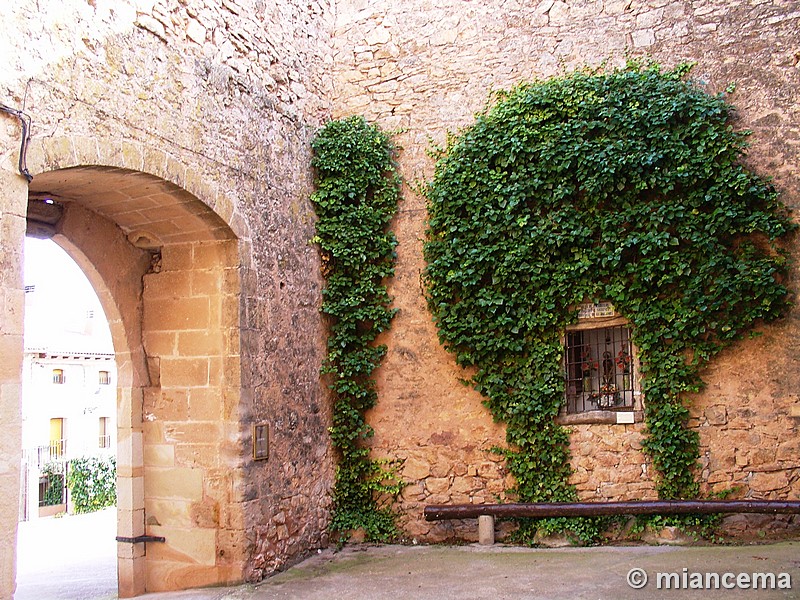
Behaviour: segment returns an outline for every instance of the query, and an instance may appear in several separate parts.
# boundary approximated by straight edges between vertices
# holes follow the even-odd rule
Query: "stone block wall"
[[[23,346],[23,321],[24,299],[22,265],[22,245],[15,248],[3,248],[0,252],[0,353],[3,357],[0,373],[0,419],[4,425],[4,434],[0,440],[0,488],[5,498],[18,499],[20,492],[20,464],[22,459],[21,442],[21,411],[20,407]],[[18,200],[25,197],[25,180],[15,173],[16,166],[8,169],[2,160],[0,164],[0,189],[9,191],[6,199],[0,198],[0,240],[22,239],[26,227],[24,202]],[[0,510],[0,597],[8,598],[13,594],[16,563],[15,539],[19,510],[19,502],[9,501]],[[14,127],[0,127],[0,148],[9,148],[14,139]]]
[[[145,220],[139,232],[134,222],[141,206],[115,210],[114,189],[84,193],[78,202],[88,211],[101,211],[138,244],[151,235],[163,241],[161,273],[144,276],[144,301],[159,309],[145,313],[145,376],[153,385],[121,402],[145,420],[124,451],[146,467],[126,474],[130,498],[144,493],[148,534],[170,521],[167,546],[148,549],[148,587],[159,589],[259,579],[325,542],[333,464],[326,432],[330,417],[328,395],[319,378],[325,335],[318,310],[321,284],[316,250],[307,243],[314,233],[311,204],[310,139],[330,108],[329,41],[331,7],[326,1],[265,3],[259,0],[160,0],[35,2],[24,0],[1,12],[0,26],[9,33],[0,43],[6,60],[0,68],[0,100],[31,115],[33,141],[27,158],[37,182],[47,170],[96,165],[152,174],[204,204],[219,222],[186,210],[164,217],[170,208],[155,200],[161,220]],[[19,143],[19,125],[3,115],[1,211],[10,233],[2,236],[2,255],[18,266],[25,221],[26,186],[16,171]],[[206,266],[204,252],[215,248],[197,245],[197,233],[212,231],[220,222],[235,235],[225,262],[232,275]],[[252,461],[252,423],[269,424],[270,459]],[[220,304],[195,293],[195,286],[210,286],[222,280],[235,291]],[[233,326],[211,341],[197,334],[205,315]],[[21,316],[9,301],[2,332],[13,331],[21,347]],[[13,536],[10,532],[0,563],[6,566],[3,581],[13,581]],[[22,298],[21,277],[9,277],[8,298]],[[17,494],[13,467],[3,491],[9,498]],[[239,372],[239,380],[216,385],[220,372]],[[4,388],[3,406],[16,407],[13,390]],[[19,461],[11,453],[2,455],[12,466]],[[127,526],[122,535],[142,533]],[[11,519],[2,531],[13,532]]]
[[[380,399],[369,420],[376,430],[373,447],[379,455],[405,460],[406,489],[398,505],[408,537],[429,541],[457,538],[476,539],[474,524],[425,523],[421,513],[426,503],[502,501],[508,480],[502,464],[488,449],[504,442],[504,432],[481,404],[481,397],[457,381],[466,375],[440,347],[423,298],[420,275],[424,267],[421,245],[425,235],[425,203],[414,187],[433,174],[433,161],[425,152],[434,144],[443,144],[446,132],[468,125],[490,100],[492,90],[506,89],[520,81],[553,76],[586,65],[623,65],[627,55],[654,59],[668,67],[684,61],[697,62],[692,74],[712,94],[735,82],[736,127],[754,130],[746,162],[759,173],[772,175],[786,205],[799,208],[800,90],[800,12],[793,2],[622,0],[518,3],[414,0],[404,3],[351,1],[338,3],[334,38],[336,116],[361,113],[388,129],[398,129],[399,165],[406,182],[403,202],[394,225],[399,238],[397,275],[390,290],[400,311],[388,336],[389,352],[380,373]],[[798,369],[792,340],[797,339],[800,312],[794,311],[783,321],[765,328],[760,339],[742,341],[719,358],[706,375],[708,389],[693,400],[692,425],[701,433],[703,489],[710,492],[738,485],[736,497],[797,498],[800,491],[797,448],[798,419],[788,415],[797,410]],[[571,425],[573,480],[583,500],[616,500],[656,497],[650,466],[641,451],[643,425]]]
[[[327,117],[361,114],[396,133],[405,185],[395,228],[399,239],[397,275],[390,284],[399,313],[384,340],[390,349],[379,374],[380,404],[370,413],[376,455],[403,460],[402,474],[409,483],[398,505],[407,538],[422,541],[475,538],[472,524],[425,523],[421,513],[425,503],[502,501],[511,482],[493,446],[504,444],[503,426],[493,422],[479,395],[458,381],[465,376],[439,344],[425,304],[421,280],[426,211],[415,186],[434,172],[428,149],[465,124],[490,100],[491,90],[585,65],[622,64],[627,56],[652,57],[666,65],[696,60],[694,75],[714,94],[736,82],[737,126],[754,130],[747,162],[757,171],[772,174],[788,206],[800,207],[800,101],[800,11],[792,0],[584,0],[532,2],[300,0],[67,0],[47,3],[20,0],[0,14],[1,39],[0,102],[25,110],[34,119],[29,159],[34,175],[69,167],[97,165],[148,173],[188,193],[216,215],[217,223],[183,213],[177,230],[166,222],[149,233],[167,239],[161,274],[145,275],[142,294],[168,307],[176,296],[186,300],[163,314],[151,314],[144,350],[164,361],[143,360],[143,375],[167,385],[123,398],[121,404],[157,416],[126,449],[151,467],[140,488],[150,490],[149,512],[167,511],[177,468],[190,519],[201,530],[226,521],[213,541],[207,531],[170,534],[179,541],[164,562],[189,554],[193,563],[219,566],[225,578],[258,580],[325,542],[334,461],[327,437],[331,403],[318,372],[324,353],[324,325],[319,314],[321,282],[317,252],[308,242],[314,234],[310,140]],[[795,498],[800,490],[797,439],[798,368],[794,358],[800,313],[796,309],[788,318],[728,350],[707,372],[708,389],[693,399],[693,422],[703,442],[702,477],[708,492],[738,484],[740,497]],[[573,481],[584,499],[630,499],[655,495],[649,466],[641,452],[642,425],[573,425]],[[19,270],[27,190],[16,169],[20,125],[4,114],[0,126],[0,187],[2,348],[21,357],[21,278]],[[207,340],[188,324],[212,309],[211,300],[195,297],[193,285],[212,286],[220,276],[239,291],[216,306],[238,333]],[[237,238],[224,244],[232,274],[220,274],[206,259],[195,235],[221,224]],[[0,378],[0,411],[9,432],[18,427],[16,364],[8,360]],[[13,571],[13,516],[2,513],[0,564],[4,597]],[[17,493],[17,456],[11,435],[0,457],[0,490],[10,497]],[[269,425],[270,459],[251,461],[252,423]],[[231,373],[239,369],[241,385],[210,386],[221,365]],[[229,470],[224,485],[210,476],[197,483],[196,465]],[[133,212],[126,211],[125,234],[138,241]],[[108,202],[103,210],[120,228],[124,218]],[[97,192],[81,199],[85,210],[99,209]],[[209,583],[181,573],[176,586]],[[182,260],[179,276],[165,285],[166,273]],[[184,389],[187,375],[210,384]],[[217,437],[219,454],[206,439]]]
[[[166,537],[168,544],[149,546],[146,558],[147,590],[172,589],[240,579],[247,559],[239,554],[247,538],[242,514],[240,492],[230,472],[242,461],[239,437],[239,364],[237,243],[224,241],[164,246],[158,271],[144,275],[143,306],[143,330],[151,381],[143,395],[143,471],[145,527],[150,534]]]

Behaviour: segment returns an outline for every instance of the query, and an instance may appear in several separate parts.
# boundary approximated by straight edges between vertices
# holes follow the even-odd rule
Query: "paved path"
[[[800,598],[800,542],[771,545],[732,547],[686,547],[652,546],[552,549],[529,549],[497,546],[491,547],[470,546],[452,547],[435,546],[405,547],[395,546],[347,548],[341,552],[324,551],[302,563],[257,585],[146,595],[145,600],[265,600],[269,599],[338,600],[487,600],[568,599],[606,600],[693,599],[727,599]],[[745,573],[749,579],[752,573],[789,573],[793,590],[722,589],[706,591],[696,590],[657,589],[657,572],[675,573],[679,586],[685,567],[687,582],[692,573]],[[651,582],[643,589],[633,589],[626,581],[632,568],[644,569]],[[726,580],[735,584],[735,577]]]
[[[739,599],[800,598],[800,541],[775,544],[744,546],[638,546],[587,548],[532,549],[502,546],[349,546],[339,552],[325,550],[260,584],[166,593],[146,594],[144,600],[519,600],[549,599],[624,600],[674,599]],[[108,600],[116,597],[115,538],[115,511],[111,509],[93,514],[20,523],[17,600]],[[774,573],[777,588],[782,572],[791,580],[792,589],[725,589],[720,581],[719,589],[658,589],[658,572],[674,574],[672,581],[680,586],[684,577],[688,585],[696,573],[735,574],[726,581],[736,586],[735,576],[741,574],[752,580],[752,573]],[[635,568],[644,570],[650,581],[644,589],[634,589],[628,584],[627,575]]]
[[[117,598],[116,557],[116,508],[111,508],[89,514],[42,518],[19,523],[17,550],[17,589],[14,600],[104,600]]]

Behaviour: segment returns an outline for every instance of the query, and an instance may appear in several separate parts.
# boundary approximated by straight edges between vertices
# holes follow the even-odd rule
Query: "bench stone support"
[[[495,518],[491,515],[480,515],[478,518],[478,543],[481,545],[493,545],[495,541]]]

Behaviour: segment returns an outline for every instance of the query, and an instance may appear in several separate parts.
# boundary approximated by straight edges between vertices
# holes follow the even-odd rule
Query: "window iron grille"
[[[566,413],[573,414],[596,410],[631,410],[634,406],[636,386],[632,344],[629,327],[623,326],[567,331],[565,345]]]

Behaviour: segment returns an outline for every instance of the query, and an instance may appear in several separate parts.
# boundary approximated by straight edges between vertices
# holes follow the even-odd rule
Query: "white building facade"
[[[68,300],[74,290],[83,286],[83,280],[57,294],[52,279],[26,285],[25,347],[22,380],[22,432],[23,452],[20,512],[20,520],[27,520],[70,510],[67,494],[49,490],[48,472],[63,473],[64,465],[70,460],[83,457],[111,457],[116,455],[116,418],[117,374],[115,357],[106,322],[94,296],[90,293]],[[49,260],[70,260],[51,242],[44,251]],[[40,265],[30,270],[32,279],[42,278]],[[76,279],[82,276],[72,264],[76,270],[73,275]],[[60,496],[64,502],[55,501]]]

